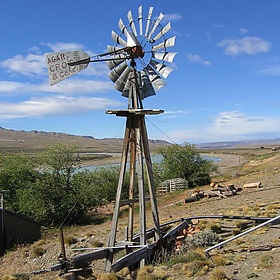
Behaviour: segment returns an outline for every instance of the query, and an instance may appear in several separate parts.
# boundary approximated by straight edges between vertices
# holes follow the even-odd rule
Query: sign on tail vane
[[[76,51],[54,52],[45,54],[46,61],[48,70],[50,85],[53,85],[79,72],[87,68],[90,60],[90,56],[82,50],[74,50]],[[79,64],[70,66],[69,64],[77,61],[81,62]]]

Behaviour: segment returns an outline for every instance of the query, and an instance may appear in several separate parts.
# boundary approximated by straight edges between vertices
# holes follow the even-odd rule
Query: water
[[[113,163],[115,164],[100,165],[96,165],[86,166],[78,169],[78,171],[82,171],[86,170],[90,171],[94,171],[100,168],[105,167],[111,167],[118,166],[121,164],[119,163]],[[152,163],[160,163],[162,159],[162,156],[158,154],[153,154],[152,156],[151,154]],[[215,163],[219,162],[221,160],[220,158],[204,155],[202,155],[202,158],[213,161]]]

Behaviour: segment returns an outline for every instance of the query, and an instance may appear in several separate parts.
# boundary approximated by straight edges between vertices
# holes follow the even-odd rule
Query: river
[[[121,164],[119,163],[110,163],[112,164],[98,165],[92,165],[79,168],[78,171],[88,170],[89,171],[94,171],[99,168],[105,167],[109,167],[118,166]],[[158,154],[153,154],[151,155],[152,163],[158,163],[162,160],[162,156]],[[217,157],[208,156],[206,155],[202,155],[202,157],[208,160],[212,160],[214,163],[218,163],[221,159]]]

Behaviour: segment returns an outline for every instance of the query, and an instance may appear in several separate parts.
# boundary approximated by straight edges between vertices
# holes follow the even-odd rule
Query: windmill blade
[[[174,58],[177,53],[178,52],[156,52],[154,53],[153,53],[152,57],[154,57],[156,59],[164,61],[171,63],[172,63]]]
[[[165,65],[165,64],[160,63],[154,60],[151,60],[150,62],[151,64],[157,71],[158,72],[166,79],[168,76],[174,69],[170,67]]]
[[[141,46],[141,45],[137,38],[132,32],[128,32],[127,35],[127,47]]]
[[[161,29],[161,31],[152,39],[155,41],[156,41],[164,35],[171,29],[171,26],[170,21],[165,27]]]
[[[46,53],[45,56],[47,65],[50,84],[51,86],[77,73],[87,68],[90,60],[90,56],[82,50],[78,50],[74,51],[58,52]],[[79,64],[77,65],[70,66],[69,63],[75,62],[79,61]]]
[[[126,36],[127,36],[127,31],[128,33],[127,29],[124,24],[122,20],[123,19],[120,19],[118,25],[122,33]]]
[[[143,28],[142,21],[143,17],[142,12],[142,6],[139,6],[138,11],[138,15],[139,15],[138,19],[139,25],[139,32],[140,34],[138,35],[142,36],[143,34]]]
[[[165,40],[161,43],[152,47],[152,51],[158,50],[161,49],[168,47],[171,47],[175,45],[175,40],[176,36],[174,36],[170,38]]]
[[[147,21],[145,35],[146,38],[149,30],[150,21],[152,16],[153,8],[154,7],[150,7],[149,9]]]
[[[109,78],[115,83],[117,79],[118,79],[128,66],[125,61],[123,62],[111,71],[108,75]]]
[[[118,35],[113,31],[112,31],[111,36],[112,38],[117,44],[121,44],[122,46],[126,47],[127,43]]]
[[[153,87],[149,78],[149,77],[146,72],[142,70],[140,73],[141,80],[140,87],[141,98],[142,100],[147,97],[151,96],[156,95],[155,91]]]
[[[163,80],[155,71],[152,67],[148,65],[144,68],[153,86],[156,90],[158,90],[167,84],[163,81]]]
[[[114,59],[106,61],[106,63],[109,69],[111,70],[120,64],[125,61],[126,57],[126,55],[122,53],[118,54],[115,54],[113,57]],[[122,50],[122,48],[114,46],[108,45],[107,44],[107,49],[108,53],[112,53],[116,52],[120,50]]]
[[[107,52],[110,53],[116,52],[123,49],[123,48],[115,46],[107,45]]]
[[[133,79],[134,75],[133,71],[131,71],[128,76],[126,81],[125,84],[124,88],[122,92],[122,96],[127,97],[128,99],[130,91],[132,87],[132,83],[131,80]]]
[[[137,32],[135,26],[133,18],[132,13],[130,10],[127,15],[128,20],[133,32],[135,36],[137,36]]]
[[[148,40],[150,40],[150,39],[153,34],[155,30],[158,26],[160,23],[160,22],[164,16],[161,12],[157,19],[153,26],[153,27],[148,36]]]
[[[131,70],[128,66],[122,73],[118,79],[117,79],[115,83],[114,88],[120,91],[121,92],[122,92],[124,88],[129,74],[130,74]]]
[[[122,63],[126,60],[126,58],[122,58],[119,54],[118,56],[115,56],[113,57],[117,59],[115,59],[107,61],[106,60],[107,67],[111,70],[117,66]]]

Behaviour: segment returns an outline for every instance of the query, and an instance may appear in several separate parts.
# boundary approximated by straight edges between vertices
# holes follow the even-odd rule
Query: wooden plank
[[[177,231],[179,231],[183,229],[188,227],[188,224],[185,219],[184,221],[171,230],[167,233],[165,234],[163,238],[166,238],[171,236],[176,235]]]
[[[109,249],[108,248],[96,250],[92,252],[81,254],[78,255],[71,258],[70,261],[75,267],[79,267],[80,264],[87,263],[93,261],[93,260],[102,259],[106,257],[109,251]]]
[[[149,257],[150,255],[154,253],[157,248],[158,243],[157,241],[155,242],[150,244],[123,257],[119,259],[119,260],[112,264],[111,269],[116,272],[121,270],[122,268],[127,267],[128,267],[137,263],[144,259]]]
[[[149,228],[146,232],[146,238],[147,240],[151,238],[154,238],[155,234],[154,228],[150,229]],[[132,241],[138,243],[139,243],[140,239],[140,234],[136,234],[133,238]]]
[[[120,203],[120,207],[131,204],[136,203],[140,202],[139,201],[139,198],[132,198],[134,199],[129,199],[121,200]],[[150,199],[149,197],[145,197],[145,201],[149,201]]]
[[[142,115],[147,115],[145,114],[151,115],[155,115],[159,114],[164,113],[164,110],[158,109],[129,109],[127,110],[108,110],[107,109],[106,114],[114,114],[118,116],[123,116],[125,117],[129,115],[129,114]]]
[[[121,258],[113,264],[112,263],[111,269],[116,272],[122,269],[122,268],[130,266],[147,258],[153,254],[159,247],[166,243],[166,240],[170,237],[174,235],[179,231],[188,226],[188,223],[184,220],[183,222],[178,225],[170,231],[162,238],[148,245],[147,246],[133,252]]]

